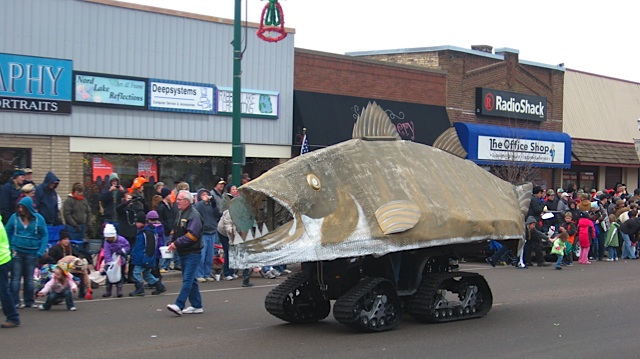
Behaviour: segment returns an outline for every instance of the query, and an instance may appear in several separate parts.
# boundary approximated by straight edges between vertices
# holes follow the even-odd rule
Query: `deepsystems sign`
[[[0,53],[0,111],[33,112],[55,114],[71,114],[71,108],[72,60],[67,60],[25,56]]]
[[[216,87],[211,84],[207,84],[167,80],[149,79],[149,110],[177,112],[197,113],[204,114],[215,114],[216,108]]]
[[[477,159],[482,160],[513,162],[522,162],[545,163],[563,164],[565,159],[565,143],[559,142],[499,137],[489,136],[478,136],[478,152]]]
[[[485,88],[476,88],[476,115],[485,116],[493,116],[538,121],[546,121],[547,117],[547,101],[545,97],[508,92]]]

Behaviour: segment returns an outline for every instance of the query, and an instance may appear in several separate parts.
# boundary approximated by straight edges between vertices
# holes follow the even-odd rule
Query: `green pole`
[[[233,96],[232,151],[232,183],[238,187],[240,184],[240,180],[244,158],[244,148],[241,142],[241,62],[242,58],[241,43],[241,0],[235,0],[234,28],[233,51]]]

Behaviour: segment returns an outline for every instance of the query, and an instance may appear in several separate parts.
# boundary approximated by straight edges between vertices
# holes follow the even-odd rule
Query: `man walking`
[[[168,250],[172,252],[176,251],[182,263],[182,287],[175,304],[171,304],[167,305],[168,310],[178,315],[187,314],[198,314],[203,313],[201,297],[196,279],[196,271],[201,259],[202,241],[202,223],[201,216],[193,206],[193,197],[189,191],[185,190],[180,190],[177,195],[176,201],[179,212],[177,218],[172,241],[169,246]],[[185,308],[187,298],[192,306]]]

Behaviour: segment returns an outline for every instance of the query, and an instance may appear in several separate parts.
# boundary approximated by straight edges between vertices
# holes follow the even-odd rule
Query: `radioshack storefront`
[[[454,126],[462,145],[468,154],[467,158],[502,178],[513,183],[528,181],[546,188],[554,188],[560,184],[562,178],[561,171],[571,167],[571,140],[570,136],[562,132],[543,131],[511,127],[457,122]]]

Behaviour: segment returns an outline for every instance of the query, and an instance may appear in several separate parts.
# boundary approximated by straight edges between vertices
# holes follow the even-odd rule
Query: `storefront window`
[[[563,173],[562,185],[565,190],[568,189],[573,188],[577,190],[581,189],[587,193],[590,193],[591,189],[596,188],[596,183],[597,173],[593,170],[587,169],[581,170],[579,169],[575,171],[569,171],[565,170]]]
[[[21,148],[0,148],[0,185],[4,184],[12,178],[14,169],[31,167],[31,149]]]

